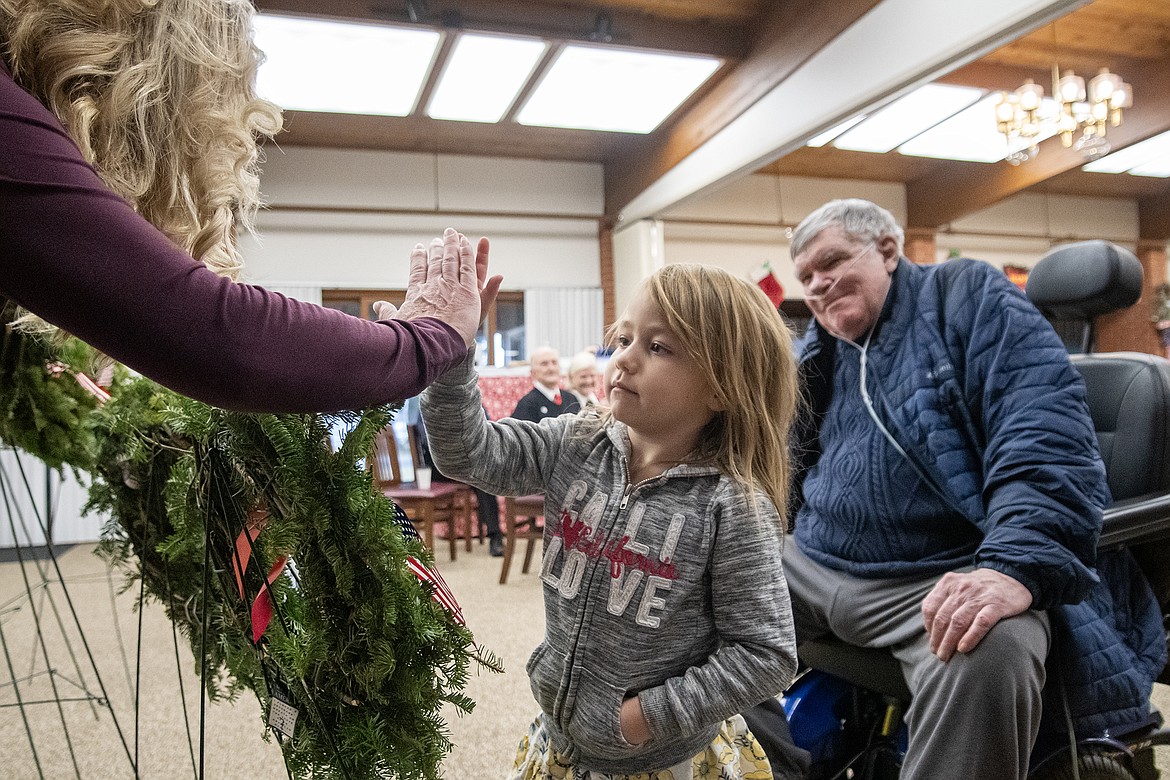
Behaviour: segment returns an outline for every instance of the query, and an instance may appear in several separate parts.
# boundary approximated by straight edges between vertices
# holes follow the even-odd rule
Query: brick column
[[[615,278],[613,236],[613,221],[609,218],[600,219],[598,233],[600,268],[600,276],[603,294],[603,327],[607,329],[616,319]]]
[[[1117,351],[1134,351],[1166,357],[1167,351],[1163,346],[1158,332],[1152,319],[1156,288],[1167,281],[1167,254],[1166,243],[1161,241],[1139,241],[1136,253],[1142,264],[1144,273],[1142,294],[1137,303],[1127,309],[1101,317],[1097,321],[1096,351],[1102,352]]]
[[[934,230],[926,228],[907,228],[905,232],[904,255],[915,264],[922,265],[932,265],[936,263],[936,234]]]

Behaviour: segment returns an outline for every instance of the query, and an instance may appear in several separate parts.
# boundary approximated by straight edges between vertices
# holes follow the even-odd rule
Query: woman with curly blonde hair
[[[407,302],[394,320],[372,323],[236,282],[241,266],[234,238],[240,229],[250,230],[259,203],[257,139],[273,136],[281,128],[280,108],[256,96],[254,82],[261,56],[252,41],[252,4],[246,0],[0,0],[0,213],[0,295],[171,388],[218,406],[254,411],[326,411],[367,406],[411,396],[462,358],[478,326],[482,295],[490,299],[499,283],[484,284],[485,270],[468,254],[459,266],[413,266]]]

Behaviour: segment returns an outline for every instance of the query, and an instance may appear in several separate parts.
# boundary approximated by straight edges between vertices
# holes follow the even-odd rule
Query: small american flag
[[[449,612],[458,624],[466,626],[462,611],[449,587],[437,570],[428,568],[420,561],[414,557],[408,555],[406,560],[407,566],[417,579],[422,583],[431,585],[431,597]],[[394,517],[402,531],[404,538],[422,542],[414,526],[400,506],[394,504]]]

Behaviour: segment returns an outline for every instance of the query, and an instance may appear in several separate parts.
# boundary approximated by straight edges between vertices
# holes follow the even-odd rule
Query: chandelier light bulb
[[[1110,145],[1105,136],[1108,127],[1120,125],[1123,119],[1123,110],[1133,105],[1132,87],[1106,68],[1101,68],[1088,84],[1071,69],[1061,72],[1055,63],[1052,68],[1054,105],[1050,107],[1044,101],[1044,89],[1029,78],[1013,92],[1000,92],[994,108],[997,131],[1004,136],[1010,152],[1005,158],[1011,165],[1019,165],[1035,157],[1039,150],[1036,139],[1058,133],[1063,147],[1074,147],[1090,160],[1108,153]]]
[[[1031,79],[1027,79],[1016,91],[1016,96],[1021,109],[1028,112],[1032,112],[1037,111],[1040,107],[1044,92],[1042,85],[1034,83]]]
[[[1059,95],[1061,102],[1068,104],[1086,100],[1085,80],[1081,77],[1076,75],[1071,69],[1065,72],[1058,82]]]
[[[1121,86],[1121,79],[1106,68],[1101,68],[1098,74],[1089,83],[1089,99],[1093,104],[1110,102],[1114,94]]]
[[[1119,126],[1123,118],[1123,109],[1131,107],[1133,102],[1132,86],[1122,81],[1110,99],[1110,123],[1114,126]]]
[[[1106,155],[1111,150],[1111,146],[1107,140],[1099,135],[1093,134],[1090,128],[1086,128],[1085,133],[1075,144],[1076,149],[1081,152],[1084,157],[1090,160],[1097,159]]]
[[[1121,82],[1110,98],[1110,104],[1113,109],[1120,109],[1132,107],[1133,99],[1133,93],[1132,86],[1126,82]]]
[[[995,114],[997,123],[1002,126],[1000,132],[1005,132],[1002,128],[1003,125],[1009,125],[1013,122],[1015,114],[1015,96],[1006,92],[1000,92],[998,101],[995,105]]]
[[[1028,147],[1014,151],[1005,158],[1007,162],[1014,166],[1018,166],[1023,163],[1036,157],[1038,153],[1039,149],[1037,144],[1033,143]]]

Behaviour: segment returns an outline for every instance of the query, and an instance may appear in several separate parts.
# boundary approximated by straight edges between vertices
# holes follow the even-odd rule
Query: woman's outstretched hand
[[[400,309],[385,301],[374,302],[373,307],[379,319],[397,318],[406,320],[422,317],[434,317],[447,323],[461,335],[468,347],[472,345],[481,320],[497,296],[502,279],[499,275],[488,278],[489,241],[485,237],[480,239],[474,252],[467,237],[448,227],[441,238],[432,239],[428,247],[417,243],[411,253],[411,266],[406,298]]]

